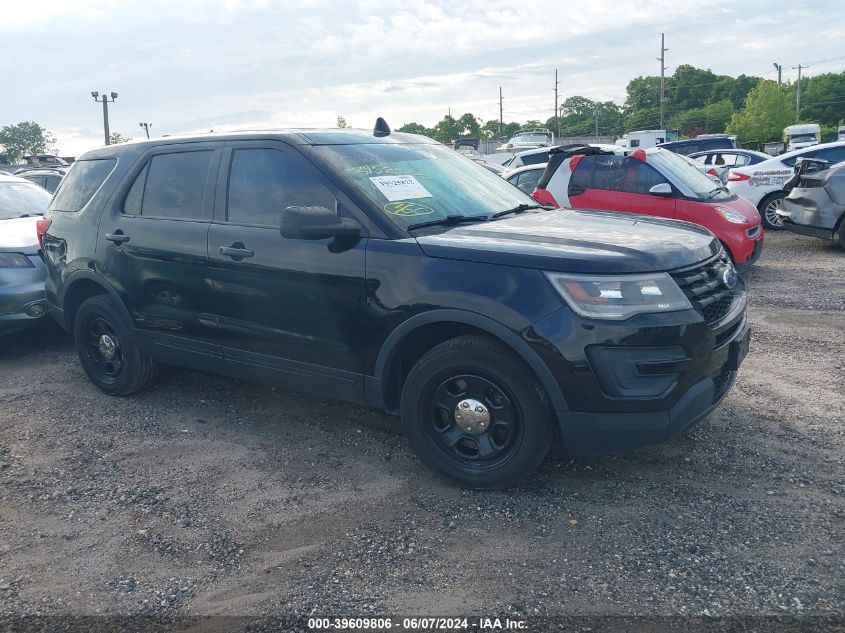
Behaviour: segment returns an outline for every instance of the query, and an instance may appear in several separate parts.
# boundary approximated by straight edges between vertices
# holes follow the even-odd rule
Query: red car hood
[[[715,206],[720,206],[725,207],[744,216],[752,226],[761,223],[761,217],[756,207],[749,201],[742,197],[737,197],[736,199],[722,202],[711,202]]]

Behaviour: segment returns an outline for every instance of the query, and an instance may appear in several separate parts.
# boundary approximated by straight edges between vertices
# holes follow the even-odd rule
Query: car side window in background
[[[665,177],[651,166],[633,157],[614,156],[595,156],[594,183],[595,188],[605,190],[648,195],[650,190],[654,185],[668,182]]]
[[[279,150],[266,148],[233,149],[228,184],[227,217],[228,222],[276,227],[280,226],[282,210],[290,206],[321,206],[335,210],[335,199],[332,193],[321,183],[312,167],[303,160]]]
[[[86,206],[116,165],[116,159],[104,159],[82,160],[74,163],[61,185],[50,206],[50,210],[64,212],[77,212]]]
[[[543,169],[533,169],[521,173],[516,184],[519,189],[529,195],[533,193],[536,188],[540,178],[543,173]]]
[[[45,188],[52,193],[57,189],[60,182],[61,182],[61,178],[57,176],[49,176],[45,178]]]
[[[568,195],[573,196],[582,194],[588,189],[593,188],[593,174],[596,162],[596,157],[592,156],[582,156],[576,166],[575,170],[570,178],[568,189]]]
[[[815,153],[815,158],[829,161],[835,163],[845,161],[845,147],[835,147],[821,150]]]
[[[140,207],[142,216],[198,220],[206,219],[205,195],[213,151],[209,150],[171,153],[153,155],[144,171],[146,177]]]

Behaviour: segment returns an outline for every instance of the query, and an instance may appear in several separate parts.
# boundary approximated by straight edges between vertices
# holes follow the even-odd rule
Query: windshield
[[[798,134],[790,137],[790,143],[799,143],[814,142],[817,140],[815,134]]]
[[[523,204],[537,204],[534,200],[482,166],[443,146],[432,144],[378,144],[323,146],[314,148],[380,208],[402,226],[438,220],[455,216],[484,218]]]
[[[33,184],[13,182],[0,183],[0,220],[11,219],[31,215],[43,215],[51,199],[51,195],[45,190]]]
[[[544,143],[548,141],[547,135],[543,134],[519,134],[512,137],[510,143]]]
[[[687,190],[683,192],[696,199],[712,201],[733,199],[733,195],[701,171],[701,167],[692,160],[667,150],[660,150],[648,154],[647,161],[681,188]]]

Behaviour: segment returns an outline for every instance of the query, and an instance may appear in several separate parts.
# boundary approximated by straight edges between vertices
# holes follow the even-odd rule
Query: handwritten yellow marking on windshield
[[[415,217],[433,214],[434,210],[430,207],[413,202],[399,201],[389,203],[384,206],[384,211],[392,215],[404,217]]]

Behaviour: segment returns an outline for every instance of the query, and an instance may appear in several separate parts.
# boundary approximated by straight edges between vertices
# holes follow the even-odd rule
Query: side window
[[[593,188],[593,173],[595,166],[596,157],[592,156],[582,156],[570,178],[568,192],[570,196],[583,194],[588,189]]]
[[[817,158],[829,161],[832,163],[836,163],[845,161],[845,147],[835,147],[818,151],[815,156]]]
[[[200,220],[208,218],[205,208],[205,195],[213,151],[209,150],[159,154],[152,156],[146,169],[146,179],[141,207],[141,215],[162,218],[171,218]]]
[[[733,157],[734,161],[733,166],[738,167],[747,166],[750,162],[750,157],[745,155],[736,155]]]
[[[629,146],[633,148],[634,147],[639,147],[640,145],[640,140],[638,139],[633,139],[631,140],[630,141]]]
[[[116,159],[79,160],[74,163],[61,185],[50,205],[50,210],[65,212],[78,212],[88,203],[115,167]]]
[[[650,190],[654,185],[669,182],[651,166],[635,158],[614,156],[597,156],[595,171],[595,188],[628,193],[648,195]]]
[[[147,162],[140,173],[136,177],[124,201],[123,208],[123,213],[131,215],[141,215],[143,195],[145,186],[149,162]]]
[[[517,187],[524,192],[530,195],[533,193],[536,188],[540,178],[542,175],[544,170],[540,169],[532,169],[520,174],[517,184]]]
[[[61,178],[57,176],[48,176],[45,180],[45,188],[52,193],[57,189],[60,182]]]
[[[319,180],[315,169],[302,159],[279,150],[266,148],[233,150],[229,174],[227,209],[227,220],[234,223],[253,224],[276,227],[280,224],[282,211],[288,206],[321,206],[331,209],[335,209],[335,197]]]

